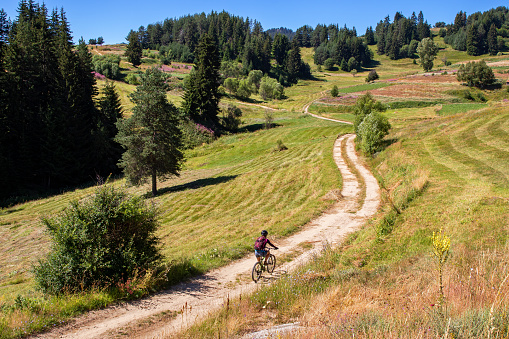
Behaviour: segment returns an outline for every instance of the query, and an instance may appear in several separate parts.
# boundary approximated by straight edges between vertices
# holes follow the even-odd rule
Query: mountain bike
[[[265,270],[269,273],[271,274],[273,272],[276,265],[276,257],[272,254],[270,254],[270,249],[268,249],[269,251],[269,255],[265,261],[265,258],[261,258],[260,261],[255,263],[252,270],[252,278],[255,283],[260,279],[262,274]],[[274,250],[276,249],[274,248],[270,248]]]

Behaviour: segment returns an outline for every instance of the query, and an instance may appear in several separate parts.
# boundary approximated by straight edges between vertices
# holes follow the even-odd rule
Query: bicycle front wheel
[[[276,263],[276,257],[273,255],[271,253],[267,259],[266,265],[268,273],[272,273],[274,271]]]
[[[262,274],[262,267],[260,263],[258,262],[253,266],[252,273],[252,278],[255,283],[259,280]]]

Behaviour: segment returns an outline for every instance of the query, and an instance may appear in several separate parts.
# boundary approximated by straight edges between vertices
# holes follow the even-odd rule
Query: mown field
[[[158,234],[166,261],[185,264],[190,272],[200,273],[225,264],[251,251],[252,243],[262,229],[267,229],[277,238],[286,236],[296,231],[334,202],[324,197],[328,192],[341,186],[341,177],[331,157],[333,142],[339,134],[349,132],[352,128],[294,113],[274,113],[275,127],[268,130],[262,129],[264,110],[249,106],[244,116],[246,132],[224,137],[210,144],[191,150],[186,154],[187,160],[181,176],[159,183],[160,195],[147,202],[156,204],[160,211],[160,226]],[[32,278],[31,266],[49,251],[50,244],[39,218],[43,215],[54,215],[66,207],[70,201],[93,193],[94,188],[90,187],[2,209],[0,213],[0,235],[4,240],[0,245],[0,306],[4,312],[0,317],[0,337],[17,336],[57,324],[81,312],[111,303],[116,299],[105,290],[71,297],[46,297],[37,291]],[[149,186],[129,189],[135,194],[144,194],[150,191]],[[275,150],[279,139],[289,148],[282,152]],[[122,186],[123,180],[117,180],[112,184]]]
[[[353,131],[351,127],[315,119],[302,114],[303,107],[312,102],[310,112],[353,122],[352,106],[357,98],[367,92],[388,105],[387,115],[393,127],[386,141],[386,149],[367,161],[384,187],[384,205],[377,217],[347,239],[340,249],[325,248],[322,256],[299,271],[214,315],[178,337],[215,337],[230,333],[246,333],[260,327],[297,320],[310,327],[301,337],[387,337],[415,337],[432,338],[449,333],[456,337],[483,337],[493,327],[492,337],[508,337],[509,260],[507,253],[509,186],[509,94],[505,86],[499,90],[471,90],[456,82],[454,72],[460,62],[476,59],[446,48],[440,51],[453,65],[442,68],[437,58],[435,73],[425,74],[409,59],[394,61],[375,54],[375,67],[381,79],[373,84],[366,84],[364,80],[371,68],[362,69],[356,76],[340,71],[318,71],[312,60],[312,49],[302,48],[303,59],[311,65],[314,78],[285,89],[286,99],[265,102],[255,94],[249,102],[279,109],[271,112],[277,126],[267,130],[262,128],[268,110],[241,102],[236,98],[225,98],[221,104],[234,103],[244,111],[241,133],[227,136],[187,152],[185,167],[179,177],[159,183],[161,195],[148,201],[159,206],[161,248],[167,262],[184,263],[196,273],[220,266],[249,252],[254,238],[262,228],[268,229],[276,240],[296,231],[334,202],[325,198],[330,190],[341,188],[341,177],[332,159],[332,145],[337,135]],[[0,337],[18,337],[59,324],[80,313],[113,303],[119,297],[102,290],[70,296],[48,297],[36,290],[30,268],[49,251],[50,243],[39,218],[61,212],[71,201],[92,194],[95,187],[86,187],[0,209]],[[451,255],[445,268],[446,303],[438,308],[438,281],[435,262],[430,256],[432,232],[442,229],[451,239]],[[126,116],[132,108],[128,96],[136,87],[116,81]],[[168,92],[168,98],[178,106],[181,101],[182,90]],[[144,187],[128,188],[134,194],[144,195],[151,189]],[[331,99],[329,90],[335,85],[339,87],[340,97]],[[504,80],[508,67],[498,66],[498,79]],[[123,73],[138,72],[122,61]],[[278,139],[289,148],[285,151],[276,151]],[[123,180],[112,180],[112,185],[123,186]],[[489,61],[506,60],[505,55]],[[400,213],[390,206],[392,200]]]
[[[480,91],[463,86],[456,81],[454,65],[443,67],[435,74],[422,74],[408,59],[393,62],[377,55],[380,65],[376,69],[380,76],[379,87],[369,92],[389,107],[385,114],[393,126],[384,150],[371,159],[366,159],[382,186],[383,206],[376,217],[346,239],[340,248],[324,247],[322,254],[296,272],[260,289],[251,296],[231,301],[229,305],[186,331],[170,337],[184,338],[230,336],[241,335],[280,324],[298,322],[304,327],[294,333],[279,333],[280,338],[503,338],[509,337],[509,221],[509,91],[505,85],[500,89]],[[353,119],[352,107],[357,97],[365,93],[364,85],[336,82],[340,90],[339,98],[331,98],[327,92],[309,108],[310,112],[339,119]],[[434,232],[450,239],[450,250],[441,275],[433,252],[432,239]],[[477,59],[447,48],[439,52],[455,63]],[[495,75],[505,84],[505,68]],[[443,280],[443,300],[440,296],[440,276]],[[505,55],[489,61],[504,60]]]
[[[261,289],[252,296],[232,301],[228,310],[224,309],[177,337],[193,338],[197,336],[206,338],[247,333],[273,325],[298,321],[307,328],[296,334],[280,335],[281,338],[402,338],[489,338],[506,338],[509,333],[509,242],[509,104],[503,101],[452,115],[423,114],[417,118],[414,110],[404,114],[387,112],[394,127],[389,136],[387,148],[370,161],[370,165],[384,187],[383,194],[386,203],[377,216],[360,230],[349,236],[339,249],[324,248],[321,256],[297,272]],[[432,234],[441,230],[451,240],[450,254],[444,266],[444,300],[440,304],[438,265],[432,254]],[[389,198],[393,201],[395,209],[389,203]]]

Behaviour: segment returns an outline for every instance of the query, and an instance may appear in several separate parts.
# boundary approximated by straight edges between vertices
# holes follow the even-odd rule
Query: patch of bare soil
[[[131,338],[163,338],[187,327],[221,306],[225,301],[256,290],[259,285],[251,281],[250,273],[255,260],[253,255],[234,262],[229,265],[182,283],[172,288],[142,300],[121,304],[101,310],[91,312],[76,319],[64,326],[43,334],[37,335],[32,338],[109,338],[125,336]],[[333,150],[333,157],[343,177],[343,187],[335,205],[315,220],[311,222],[300,232],[279,242],[279,250],[275,254],[279,256],[290,255],[302,248],[298,245],[305,242],[314,244],[313,248],[299,255],[295,259],[276,268],[272,276],[267,276],[261,283],[269,283],[279,276],[291,271],[311,258],[321,247],[324,242],[334,245],[339,243],[346,234],[356,229],[377,211],[380,200],[379,187],[375,178],[361,163],[356,154],[353,140],[355,136],[351,134],[342,136],[336,140]],[[353,164],[365,183],[362,190],[358,179],[347,165],[346,158]],[[346,143],[346,152],[342,153],[342,142]]]

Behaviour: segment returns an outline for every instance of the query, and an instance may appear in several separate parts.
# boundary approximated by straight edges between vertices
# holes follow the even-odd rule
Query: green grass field
[[[297,320],[310,325],[308,337],[343,338],[341,331],[348,330],[361,337],[413,337],[432,338],[449,335],[455,338],[484,337],[485,329],[495,326],[498,339],[509,335],[507,299],[509,295],[509,259],[506,245],[509,231],[509,111],[507,90],[474,90],[488,99],[487,103],[467,101],[459,97],[465,87],[444,82],[428,86],[411,83],[423,92],[434,87],[441,96],[432,100],[405,96],[405,88],[381,99],[394,104],[385,114],[393,125],[384,150],[365,161],[383,184],[383,205],[378,215],[349,237],[339,249],[327,248],[308,265],[226,310],[222,310],[178,337],[216,337],[225,333],[243,334],[258,327]],[[196,272],[203,272],[225,264],[247,253],[260,229],[268,229],[276,240],[295,232],[334,202],[325,198],[329,191],[341,187],[341,177],[332,158],[332,144],[339,134],[352,132],[353,127],[311,118],[302,114],[304,106],[311,103],[310,112],[341,120],[354,121],[351,106],[329,103],[331,88],[335,85],[345,94],[374,90],[392,90],[397,83],[406,86],[411,82],[402,80],[406,76],[423,72],[411,59],[393,60],[376,54],[376,46],[370,46],[374,51],[380,82],[365,84],[368,68],[356,76],[340,71],[317,72],[312,49],[302,48],[303,59],[311,65],[314,78],[285,89],[286,99],[264,102],[255,94],[250,102],[278,109],[271,112],[277,127],[263,130],[266,109],[225,97],[220,105],[235,104],[243,110],[241,131],[186,152],[186,161],[180,177],[159,182],[160,196],[148,199],[157,205],[161,213],[159,236],[166,261],[184,262]],[[78,314],[113,303],[119,298],[104,290],[55,297],[43,296],[35,287],[30,268],[50,250],[50,244],[39,217],[59,213],[72,201],[93,193],[95,187],[86,187],[0,209],[0,338],[20,337],[61,323]],[[447,318],[443,317],[444,308],[437,310],[437,275],[431,253],[431,234],[441,229],[451,238],[451,253],[444,275],[446,283]],[[436,60],[435,69],[453,70],[457,66],[441,67],[440,57],[446,56],[453,63],[478,59],[445,47]],[[128,96],[136,86],[115,82],[126,116],[133,108]],[[180,107],[182,91],[168,92],[168,99]],[[150,191],[149,185],[129,189],[132,193],[143,195]],[[284,151],[275,150],[279,140],[289,148]],[[138,71],[122,62],[125,72]],[[388,201],[393,201],[401,213],[395,212]],[[112,185],[124,185],[119,178]],[[490,57],[494,62],[504,57]],[[99,89],[105,84],[98,81]]]
[[[162,251],[167,261],[186,261],[199,273],[222,265],[251,251],[252,243],[262,227],[269,230],[276,239],[293,233],[334,202],[324,198],[328,192],[341,186],[341,178],[330,155],[334,141],[339,134],[351,131],[351,127],[298,115],[285,112],[273,114],[277,125],[274,129],[242,133],[224,137],[211,144],[196,148],[186,154],[187,161],[181,177],[168,180],[159,184],[161,194],[153,200],[161,212],[161,224],[158,234],[162,243]],[[33,201],[3,209],[0,214],[0,235],[4,240],[0,245],[0,306],[7,311],[0,316],[0,337],[18,335],[24,331],[39,330],[83,311],[113,302],[113,298],[105,291],[97,291],[81,298],[44,298],[35,288],[32,278],[31,265],[48,252],[50,243],[38,218],[43,215],[59,213],[71,200],[81,198],[93,192],[93,187],[73,191],[49,198]],[[252,108],[245,114],[246,128],[261,128],[260,114]],[[14,301],[20,298],[28,298],[37,308],[21,307]],[[289,150],[280,152],[276,151],[277,140],[282,140]],[[144,194],[151,189],[147,186],[131,189],[136,194]],[[29,328],[23,325],[26,321],[33,321]],[[51,311],[53,318],[46,318]]]

